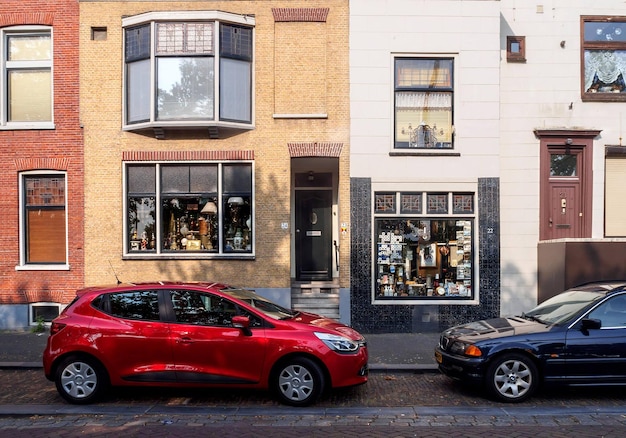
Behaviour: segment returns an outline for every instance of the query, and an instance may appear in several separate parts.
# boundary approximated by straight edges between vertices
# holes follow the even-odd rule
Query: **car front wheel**
[[[273,388],[281,402],[293,406],[307,406],[315,402],[322,393],[325,385],[323,372],[315,362],[307,358],[301,357],[287,361],[279,366],[273,380]]]
[[[524,355],[515,353],[510,353],[495,359],[489,367],[487,374],[487,385],[488,389],[494,397],[500,401],[509,402],[521,402],[529,398],[534,392],[538,385],[538,371],[536,366],[530,358]]]
[[[86,357],[71,356],[65,359],[58,365],[55,377],[55,382],[57,390],[62,397],[67,401],[74,404],[85,404],[90,403],[97,399],[104,391],[107,379],[102,367],[96,360]]]

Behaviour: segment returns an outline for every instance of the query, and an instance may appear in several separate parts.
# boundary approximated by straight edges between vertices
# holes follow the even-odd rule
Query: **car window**
[[[261,325],[260,319],[254,315],[251,314],[227,299],[216,295],[196,291],[180,290],[171,291],[172,305],[177,323],[181,323],[212,326],[232,326],[232,316],[239,315],[247,316],[251,319],[250,327],[256,327]]]
[[[601,328],[626,328],[626,294],[622,294],[610,298],[601,304],[595,309],[589,313],[588,318],[601,320]]]
[[[547,324],[560,324],[568,321],[594,302],[605,296],[601,293],[585,291],[569,291],[560,294],[547,300],[528,312],[525,312],[523,316],[534,319]]]
[[[102,310],[110,314],[121,318],[156,321],[160,320],[158,297],[158,291],[154,290],[149,290],[145,291],[132,291],[108,294],[99,301]]]

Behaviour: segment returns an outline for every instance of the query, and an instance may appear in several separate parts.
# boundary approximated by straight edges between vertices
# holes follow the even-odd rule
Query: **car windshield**
[[[288,319],[297,316],[298,312],[287,309],[261,296],[250,290],[235,288],[226,288],[221,291],[241,301],[245,302],[254,308],[260,311],[269,317],[275,319]]]
[[[535,320],[542,323],[549,324],[561,324],[568,321],[589,305],[605,296],[605,293],[594,292],[590,291],[574,291],[576,290],[562,293],[545,301],[533,309],[523,314],[522,317]]]

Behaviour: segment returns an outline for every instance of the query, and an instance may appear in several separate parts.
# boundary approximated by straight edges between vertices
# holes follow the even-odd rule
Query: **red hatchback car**
[[[305,406],[314,403],[326,389],[364,384],[368,378],[368,353],[364,337],[351,328],[334,320],[317,315],[285,309],[251,291],[214,283],[155,282],[80,289],[75,299],[52,323],[43,359],[45,378],[55,382],[58,392],[68,402],[82,404],[93,402],[110,386],[149,386],[254,388],[274,391],[281,402],[294,406]]]

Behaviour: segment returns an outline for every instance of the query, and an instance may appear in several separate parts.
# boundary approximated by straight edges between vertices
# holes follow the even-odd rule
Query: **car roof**
[[[155,281],[153,282],[121,283],[105,285],[97,285],[80,289],[75,293],[80,296],[87,294],[111,293],[125,291],[143,289],[159,289],[174,288],[178,289],[187,287],[190,288],[212,290],[220,290],[233,287],[217,282],[195,281]]]

